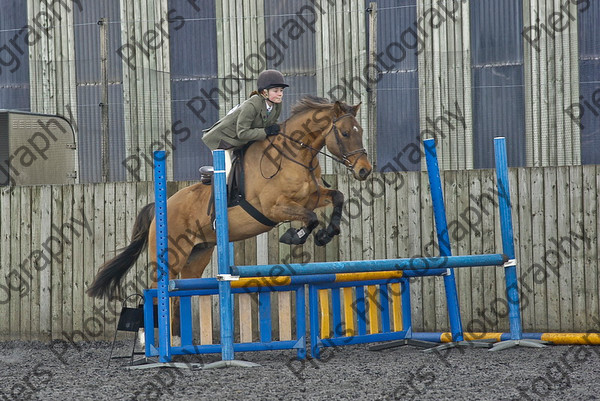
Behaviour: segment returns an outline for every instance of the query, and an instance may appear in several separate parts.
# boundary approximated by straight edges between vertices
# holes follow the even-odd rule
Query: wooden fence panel
[[[63,325],[62,314],[62,297],[63,293],[62,274],[63,266],[62,264],[64,252],[64,242],[59,239],[56,235],[54,227],[59,227],[63,225],[62,210],[62,191],[60,186],[53,186],[51,203],[52,207],[52,224],[49,238],[51,241],[51,255],[52,259],[51,270],[51,286],[50,290],[51,298],[51,316],[52,338],[62,338]]]
[[[21,302],[20,329],[23,339],[30,339],[31,327],[31,285],[32,281],[31,270],[31,265],[29,257],[31,254],[31,238],[32,234],[31,217],[31,187],[21,187],[21,202],[20,206],[21,218],[20,222],[21,228],[21,260],[20,264],[21,274],[19,280],[20,294]]]
[[[60,303],[62,308],[62,333],[73,333],[73,259],[72,257],[74,248],[72,223],[73,213],[73,186],[62,186],[62,200],[61,204],[62,208],[63,224],[58,227],[56,234],[60,236],[63,248],[62,257],[63,261],[62,266],[62,298]],[[114,211],[112,214],[114,220]]]
[[[84,248],[82,245],[86,229],[85,225],[86,217],[83,211],[84,205],[83,186],[76,184],[73,188],[73,195],[72,211],[73,219],[72,223],[73,227],[73,251],[72,264],[73,268],[72,273],[72,281],[73,285],[72,294],[72,308],[73,306],[72,316],[73,332],[84,333],[84,324],[83,320],[84,312],[84,300],[85,294],[84,279],[86,267],[83,262],[83,255]],[[32,196],[32,213],[34,203],[37,198]]]
[[[584,237],[588,239],[584,241],[584,265],[586,288],[586,327],[595,328],[600,327],[599,314],[598,273],[598,255],[597,232],[597,190],[596,183],[597,177],[596,170],[596,166],[587,165],[582,167],[583,173],[583,204],[584,208],[583,231]]]
[[[10,211],[11,193],[11,188],[0,188],[0,279],[0,317],[0,339],[7,340],[11,338],[10,323],[8,318],[10,311],[10,290],[7,284],[9,270],[11,265],[10,261],[11,253],[11,223],[10,214],[6,211]]]
[[[469,182],[468,171],[457,171],[456,184],[456,200],[453,204],[449,200],[448,195],[446,195],[446,204],[450,207],[456,204],[456,212],[455,214],[458,227],[463,227],[466,221],[470,221],[477,216],[470,217],[469,213],[471,212],[469,194]],[[461,316],[472,316],[473,312],[472,306],[471,275],[473,269],[456,269],[456,279],[460,304],[462,309]],[[470,249],[471,239],[468,232],[461,230],[462,241],[453,241],[453,254],[458,255],[466,254]],[[448,220],[452,222],[452,217],[448,213]],[[447,178],[446,183],[451,182]],[[447,189],[444,194],[448,194]]]
[[[421,217],[420,196],[420,173],[415,174],[409,174],[406,182],[408,199],[407,206],[407,215],[404,228],[408,234],[407,242],[408,244],[408,252],[407,257],[410,257],[421,254],[421,228],[420,221]],[[422,329],[424,325],[423,285],[423,280],[412,280],[410,287],[413,311],[414,311],[413,324],[416,330]]]
[[[480,206],[483,214],[482,237],[482,253],[493,253],[496,251],[495,242],[495,215],[494,211],[497,207],[497,201],[494,196],[495,190],[495,184],[491,170],[482,170],[481,175],[481,193]],[[495,288],[496,276],[493,268],[487,267],[482,269],[483,271],[482,293],[483,297],[483,308],[478,312],[484,322],[485,331],[492,331],[497,324],[497,317],[491,309],[491,305],[493,305],[496,299]]]
[[[85,293],[99,266],[129,242],[136,215],[152,199],[152,182],[59,186],[48,186],[5,188],[0,192],[0,339],[108,339],[113,335],[121,300],[92,300]],[[579,167],[522,168],[510,170],[511,193],[518,274],[521,292],[523,327],[528,331],[583,331],[596,328],[600,304],[598,293],[598,187],[597,166]],[[303,246],[294,247],[278,243],[278,238],[291,224],[282,224],[259,241],[252,239],[236,244],[237,263],[252,264],[258,261],[276,263],[423,256],[438,254],[426,173],[375,174],[362,184],[347,175],[325,177],[346,195],[340,235],[324,248],[315,246],[313,237]],[[497,211],[498,198],[493,170],[445,171],[443,180],[453,254],[500,252],[500,234]],[[507,330],[503,272],[501,268],[456,269],[463,324],[467,330]],[[416,330],[448,330],[443,279],[428,278],[412,280],[413,321]],[[148,256],[146,251],[128,274],[123,287],[123,295],[141,291],[149,282]],[[256,300],[246,300],[245,310],[251,310],[252,332],[243,334],[244,338],[257,337]],[[295,301],[287,295],[273,297],[272,310],[293,308]],[[286,326],[283,337],[288,338],[294,326],[280,314],[280,318],[272,317],[276,327]],[[324,225],[328,223],[331,213],[331,206],[318,214]],[[178,183],[168,186],[172,193],[190,183]],[[214,276],[214,258],[204,276]],[[213,317],[217,302],[213,298]]]
[[[84,283],[81,289],[83,305],[83,324],[85,336],[93,337],[96,316],[95,311],[95,301],[84,293],[94,279],[97,269],[104,262],[95,258],[95,226],[102,223],[94,219],[94,211],[95,193],[94,186],[90,185],[82,186],[83,203],[81,211],[83,220],[85,218],[87,227],[84,231],[80,242],[80,247],[82,248],[83,258],[81,265],[83,272]]]
[[[557,237],[557,225],[556,227],[558,205],[556,203],[556,180],[557,182],[556,168],[546,168],[544,171],[544,197],[543,195],[544,207],[545,247],[544,256],[544,263],[547,267],[546,271],[547,273],[546,278],[548,327],[560,327],[560,308],[554,307],[560,305],[559,294],[558,271],[558,263],[554,262],[558,250],[555,242],[550,240]],[[555,269],[550,268],[550,264],[554,264]]]
[[[437,249],[437,242],[434,225],[432,224],[433,218],[432,202],[429,187],[428,174],[422,171],[419,175],[420,183],[419,187],[420,199],[420,218],[414,222],[415,225],[420,225],[420,249],[409,257],[413,257],[434,252],[429,250],[432,248]],[[425,277],[417,281],[422,281],[423,326],[421,330],[426,331],[435,331],[436,323],[436,290],[438,277]]]
[[[483,224],[485,216],[481,206],[481,196],[482,192],[481,185],[481,170],[473,170],[468,172],[469,200],[469,214],[464,224],[469,224],[470,230],[470,252],[474,254],[479,254],[483,253]],[[462,318],[471,318],[471,326],[473,330],[481,331],[485,330],[483,319],[477,318],[476,321],[473,317],[479,315],[484,308],[483,281],[484,275],[484,269],[468,269],[471,276],[471,312],[471,316]],[[464,326],[469,328],[469,325]]]
[[[510,195],[512,212],[512,216],[514,244],[516,252],[520,249],[521,243],[521,239],[517,232],[520,222],[520,216],[517,205],[518,205],[516,200],[519,199],[519,186],[518,169],[511,168],[508,172],[509,173]],[[505,332],[510,332],[510,327],[508,317],[508,310],[505,308],[502,312],[507,316],[501,321],[500,329]],[[520,261],[517,265],[517,277],[521,277],[522,267]],[[504,279],[504,268],[497,268],[497,278],[500,274]],[[497,286],[502,284],[503,288],[496,292],[500,293],[505,293],[505,287],[503,283],[497,283]],[[500,233],[499,238],[501,243],[502,238]]]
[[[571,273],[572,277],[572,284],[574,323],[575,327],[586,327],[586,316],[585,293],[586,285],[585,281],[584,256],[584,246],[585,240],[583,227],[583,208],[582,187],[583,183],[582,170],[582,166],[573,166],[569,167],[570,177],[570,197],[571,213],[569,237],[571,241],[571,253],[572,269]],[[574,241],[576,237],[584,238],[584,241]]]

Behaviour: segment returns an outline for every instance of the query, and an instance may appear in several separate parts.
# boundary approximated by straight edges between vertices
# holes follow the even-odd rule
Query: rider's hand
[[[267,136],[267,137],[276,135],[280,133],[280,127],[278,124],[274,124],[269,126],[268,126],[264,129]]]

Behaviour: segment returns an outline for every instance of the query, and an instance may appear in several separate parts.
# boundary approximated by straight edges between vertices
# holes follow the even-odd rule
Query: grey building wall
[[[381,71],[377,85],[377,160],[380,171],[415,171],[421,168],[421,153],[413,151],[420,148],[419,106],[418,55],[418,49],[407,49],[406,35],[414,29],[417,18],[417,0],[395,1],[377,1],[377,40],[378,66]]]
[[[87,3],[82,9],[74,8],[74,25],[76,79],[77,89],[77,104],[81,182],[98,182],[102,180],[102,122],[101,111],[103,79],[101,72],[101,58],[100,43],[102,39],[99,21],[103,18],[108,22],[108,81],[107,85],[109,93],[108,103],[109,123],[109,181],[122,181],[126,179],[126,173],[123,162],[126,157],[126,141],[124,127],[123,102],[123,63],[117,52],[122,43],[121,34],[120,0],[101,0]]]
[[[291,86],[286,94],[283,119],[300,96],[311,94],[363,104],[359,117],[365,131],[365,142],[380,171],[422,170],[420,139],[438,136],[441,166],[446,170],[491,167],[491,138],[498,135],[507,136],[511,166],[573,165],[599,162],[596,152],[600,128],[598,38],[599,5],[595,2],[570,3],[565,7],[541,0],[417,1],[377,0],[377,26],[370,27],[370,0],[293,0],[208,1],[164,0],[149,3],[136,0],[104,0],[92,2],[53,2],[0,0],[0,107],[63,115],[74,125],[78,138],[81,182],[101,181],[102,156],[101,99],[103,85],[108,86],[109,146],[109,180],[149,180],[152,172],[151,151],[158,148],[170,151],[168,174],[175,179],[195,179],[198,166],[211,162],[210,153],[201,140],[202,131],[246,98],[253,89],[260,69],[280,68]],[[99,18],[108,18],[108,76],[106,84],[101,75]],[[322,159],[325,173],[342,172],[332,161]],[[377,49],[369,49],[370,28],[376,32]],[[376,84],[366,82],[368,69],[375,72]],[[374,104],[368,104],[370,90],[377,90]],[[560,13],[561,25],[547,25]],[[19,68],[15,68],[11,53],[18,54]],[[366,65],[375,53],[375,67]]]
[[[25,111],[29,111],[29,53],[25,33],[22,28],[27,25],[27,4],[21,0],[12,0],[3,2],[0,18],[0,109],[13,109]]]
[[[493,137],[504,136],[507,140],[507,150],[510,166],[525,166],[525,116],[523,70],[523,49],[521,33],[523,29],[522,2],[513,0],[474,1],[470,4],[473,111],[473,140],[474,168],[494,168],[493,147]]]
[[[169,26],[172,110],[173,169],[175,178],[187,180],[197,179],[199,166],[212,163],[210,151],[201,140],[203,130],[212,125],[219,118],[219,104],[224,93],[219,91],[220,86],[218,73],[216,16],[215,1],[190,2],[186,0],[169,0],[171,22]]]
[[[578,37],[580,81],[579,85],[580,95],[578,100],[566,106],[565,112],[568,118],[577,123],[581,131],[581,164],[600,164],[600,158],[600,118],[600,29],[599,25],[600,3],[591,1],[588,8],[580,7],[578,15]]]

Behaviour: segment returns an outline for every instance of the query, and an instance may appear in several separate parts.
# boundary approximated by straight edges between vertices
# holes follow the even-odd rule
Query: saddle
[[[245,197],[245,178],[243,164],[245,152],[250,145],[250,143],[241,148],[233,151],[232,164],[231,169],[227,178],[227,207],[230,208],[236,206],[240,206],[256,220],[262,224],[273,227],[278,224],[268,218],[248,202]],[[211,166],[203,166],[200,168],[201,182],[205,185],[212,185],[212,179],[215,169]],[[214,196],[214,185],[213,192],[208,207],[207,213],[211,215],[213,220],[215,219]]]

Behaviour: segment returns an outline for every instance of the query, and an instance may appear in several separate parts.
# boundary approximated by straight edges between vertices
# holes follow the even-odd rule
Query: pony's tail
[[[119,254],[102,265],[98,273],[86,292],[91,297],[101,298],[107,295],[111,296],[115,294],[120,282],[127,272],[136,261],[147,245],[148,239],[149,228],[154,216],[154,203],[150,203],[143,208],[137,216],[133,230],[131,243]]]

